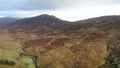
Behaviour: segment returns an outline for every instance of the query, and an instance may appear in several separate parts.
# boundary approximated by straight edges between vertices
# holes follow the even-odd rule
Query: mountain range
[[[24,19],[7,17],[5,18],[0,18],[0,25],[1,23],[0,30],[0,36],[1,40],[0,45],[0,56],[0,60],[4,59],[6,60],[15,62],[15,65],[11,65],[13,66],[8,68],[120,68],[120,16],[114,16],[116,15],[110,16],[105,16],[99,17],[83,20],[73,22],[62,20],[52,15],[50,15],[44,14],[39,16],[28,18],[22,18]],[[3,65],[0,65],[3,66],[2,68],[6,67]],[[29,61],[31,62],[26,62]]]

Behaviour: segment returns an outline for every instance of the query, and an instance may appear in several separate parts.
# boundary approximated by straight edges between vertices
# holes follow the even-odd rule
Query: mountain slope
[[[23,66],[21,65],[26,66],[30,64],[28,64],[26,65],[25,60],[21,61],[21,59],[23,59],[27,58],[31,59],[35,62],[38,63],[38,68],[119,68],[120,62],[120,16],[106,16],[94,18],[89,19],[80,21],[72,22],[61,20],[53,16],[44,14],[46,15],[42,15],[35,17],[22,19],[5,25],[5,31],[2,31],[0,32],[4,34],[2,35],[9,35],[10,37],[10,42],[11,40],[15,42],[16,42],[21,45],[19,49],[24,50],[17,53],[21,55],[19,57],[17,56],[13,56],[16,58],[20,58],[12,61],[15,61],[17,65]],[[4,41],[9,41],[9,39],[5,39]],[[37,62],[35,59],[37,56]],[[17,61],[19,61],[19,65],[17,62]],[[8,36],[3,36],[6,37]]]
[[[7,17],[2,17],[4,18],[0,18],[0,23],[4,23],[13,22],[19,19],[19,18]]]
[[[73,29],[80,29],[81,28],[97,27],[97,28],[100,27],[101,29],[102,27],[105,28],[105,27],[113,27],[113,28],[116,27],[116,28],[119,28],[119,25],[120,25],[120,16],[102,16],[103,17],[91,18],[92,19],[82,20],[82,21],[76,21],[76,22],[72,22],[72,25],[69,26],[68,28],[66,27],[66,29],[70,29],[71,28],[71,29],[73,28]],[[72,28],[71,27],[72,27]]]
[[[53,31],[58,29],[61,28],[63,28],[61,27],[65,25],[69,22],[68,21],[64,21],[59,19],[54,16],[45,14],[38,16],[35,17],[22,19],[14,22],[6,25],[5,27],[11,30],[17,31],[21,30],[20,31],[30,32],[39,33],[45,33],[51,31],[49,32],[53,32]]]

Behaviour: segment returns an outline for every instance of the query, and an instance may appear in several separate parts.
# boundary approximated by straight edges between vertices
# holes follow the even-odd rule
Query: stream
[[[38,57],[34,55],[29,54],[26,50],[25,47],[26,49],[25,45],[21,45],[21,49],[22,49],[24,53],[21,53],[20,56],[21,58],[20,59],[23,63],[27,65],[27,68],[38,68],[37,59]]]

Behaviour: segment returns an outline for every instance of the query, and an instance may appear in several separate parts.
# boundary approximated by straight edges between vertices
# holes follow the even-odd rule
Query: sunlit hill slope
[[[106,16],[93,18],[85,20],[78,21],[72,22],[66,21],[55,17],[55,16],[45,14],[43,15],[42,15],[30,18],[26,18],[13,21],[12,22],[2,23],[2,26],[0,26],[0,68],[50,68],[120,68],[120,16]]]

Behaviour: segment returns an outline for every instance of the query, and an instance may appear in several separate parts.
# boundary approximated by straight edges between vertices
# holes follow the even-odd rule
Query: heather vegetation
[[[0,60],[0,64],[11,65],[15,65],[15,62],[6,60]]]
[[[1,27],[0,34],[0,68],[120,68],[120,29],[119,24],[120,26],[119,16],[111,16],[94,18],[86,20],[74,22],[70,22],[61,20],[52,16],[47,15],[45,15],[34,17],[32,18],[22,19],[11,24],[8,24],[4,26],[6,28]]]
[[[108,41],[108,49],[109,55],[106,59],[106,64],[104,65],[110,65],[114,68],[120,68],[120,35],[118,34],[116,35],[113,37],[111,37],[113,38]]]

